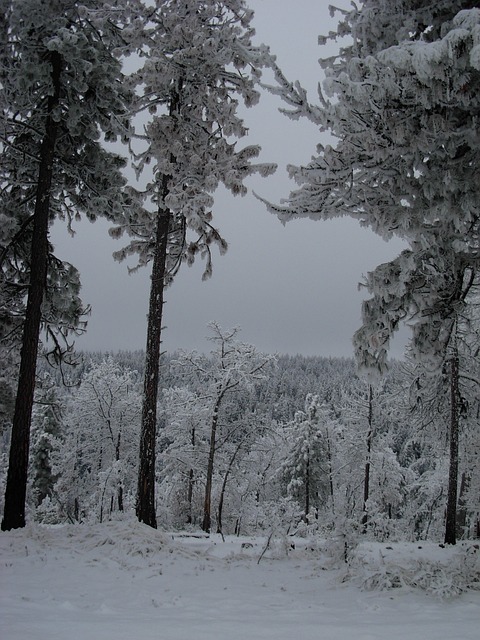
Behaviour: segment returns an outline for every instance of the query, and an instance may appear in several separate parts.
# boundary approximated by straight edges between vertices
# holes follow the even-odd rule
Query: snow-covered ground
[[[0,636],[2,640],[220,640],[378,640],[477,640],[480,636],[480,590],[468,590],[455,597],[440,598],[442,581],[448,582],[449,571],[468,572],[473,583],[479,578],[479,553],[473,544],[443,550],[434,544],[366,544],[357,549],[355,565],[346,580],[345,568],[332,568],[327,554],[307,540],[296,540],[294,550],[274,544],[260,559],[266,539],[195,537],[166,534],[131,521],[89,526],[42,527],[37,525],[0,535],[1,570]],[[437,588],[429,591],[412,583],[432,575],[436,576]],[[391,583],[397,587],[378,591],[361,587]]]

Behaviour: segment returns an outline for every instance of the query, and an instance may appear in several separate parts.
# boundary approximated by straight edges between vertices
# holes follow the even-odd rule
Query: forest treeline
[[[380,540],[441,540],[444,534],[449,462],[449,407],[448,398],[449,376],[445,373],[432,379],[411,362],[394,362],[388,375],[374,387],[358,377],[353,359],[294,356],[267,356],[238,341],[236,331],[227,332],[213,324],[217,345],[210,355],[180,352],[164,356],[157,431],[156,508],[161,528],[211,529],[222,533],[307,532],[349,538],[362,533]],[[63,371],[41,362],[33,416],[27,511],[31,518],[44,523],[95,522],[121,517],[135,507],[144,353],[124,351],[113,354],[81,353],[78,365]],[[459,450],[460,488],[456,527],[459,539],[479,536],[478,496],[480,488],[477,467],[479,448],[478,428],[479,396],[471,380],[464,379]],[[4,423],[1,454],[6,468],[8,430]]]

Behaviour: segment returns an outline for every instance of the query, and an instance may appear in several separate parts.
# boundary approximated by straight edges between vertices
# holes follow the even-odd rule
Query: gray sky
[[[213,276],[208,282],[201,282],[202,263],[190,268],[184,264],[165,296],[163,349],[211,350],[206,338],[208,321],[214,320],[224,327],[241,326],[240,340],[252,343],[264,352],[332,356],[352,356],[352,334],[360,326],[360,305],[365,292],[358,292],[357,283],[378,264],[393,258],[401,248],[400,242],[386,243],[350,219],[320,222],[299,219],[284,226],[251,195],[235,198],[223,190],[217,193],[214,214],[218,227],[230,245],[225,256],[215,255]],[[146,337],[146,315],[148,306],[149,268],[128,276],[125,264],[115,263],[110,255],[123,244],[107,237],[108,224],[103,221],[78,224],[76,236],[70,240],[63,228],[55,227],[52,238],[59,255],[80,269],[83,284],[82,299],[93,307],[86,335],[77,340],[77,348],[93,350],[144,349]],[[329,17],[327,0],[251,0],[246,3],[255,10],[256,42],[268,44],[288,79],[301,80],[313,100],[321,73],[317,60],[329,54],[326,48],[317,46],[317,36],[333,29],[337,22]],[[311,123],[293,122],[278,112],[279,99],[266,94],[258,106],[245,111],[245,121],[251,132],[243,144],[260,144],[263,150],[260,160],[279,163],[278,173],[267,179],[251,178],[248,183],[249,187],[273,202],[278,202],[296,186],[287,177],[285,165],[306,163],[314,153],[321,134]],[[401,356],[402,345],[400,340],[392,349],[392,355]],[[349,0],[338,0],[337,6],[349,7]]]

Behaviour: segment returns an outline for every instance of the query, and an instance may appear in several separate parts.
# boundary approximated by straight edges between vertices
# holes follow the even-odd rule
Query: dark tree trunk
[[[333,471],[332,454],[331,443],[329,433],[327,428],[326,438],[327,448],[327,460],[328,468],[329,486],[329,490],[331,502],[332,515],[335,515],[335,500],[333,478]]]
[[[228,469],[225,475],[223,480],[218,507],[217,516],[217,534],[223,534],[223,526],[222,521],[223,513],[224,497],[230,469]]]
[[[187,502],[188,507],[187,520],[187,524],[192,524],[193,520],[193,509],[192,505],[193,501],[193,495],[195,482],[195,478],[194,469],[190,467],[188,479]],[[195,438],[196,432],[195,427],[192,427],[191,438],[192,452],[195,448]]]
[[[450,451],[447,506],[446,515],[445,536],[444,540],[445,544],[456,544],[457,513],[458,467],[459,416],[459,362],[458,355],[456,352],[450,362],[451,367],[450,376]]]
[[[121,479],[118,484],[117,491],[117,496],[118,510],[122,512],[124,510],[123,499],[123,487]],[[117,441],[115,451],[115,458],[118,463],[120,460],[121,435],[119,431],[117,438]]]
[[[467,513],[466,494],[468,490],[470,482],[469,483],[469,478],[464,471],[461,476],[459,493],[458,493],[457,516],[456,528],[457,530],[457,535],[460,539],[465,536],[467,527]]]
[[[224,393],[220,393],[216,401],[212,417],[210,437],[210,442],[205,491],[204,506],[204,513],[202,525],[202,530],[209,533],[211,528],[211,499],[213,476],[215,452],[216,448],[216,434],[218,423],[218,414],[222,398]]]
[[[53,94],[48,99],[47,115],[45,125],[45,135],[40,148],[38,182],[37,184],[31,249],[30,279],[23,332],[17,394],[14,413],[5,499],[4,515],[1,527],[3,531],[25,526],[25,507],[30,439],[31,418],[34,396],[36,368],[41,322],[41,309],[45,291],[48,256],[48,233],[51,190],[58,124],[52,116],[53,111],[59,103],[62,60],[58,53],[52,51],[51,56]]]
[[[152,270],[148,317],[145,371],[140,444],[140,451],[136,513],[139,521],[156,529],[155,493],[156,427],[160,353],[162,321],[167,255],[168,238],[171,216],[169,209],[163,209],[158,213],[155,243],[155,249]]]
[[[218,508],[217,529],[217,533],[223,534],[222,525],[224,498],[226,490],[226,486],[237,455],[243,446],[241,442],[236,448],[230,460],[226,471],[224,477],[222,484]]]
[[[155,505],[156,422],[161,340],[165,281],[167,267],[168,236],[173,214],[163,203],[169,192],[170,176],[162,175],[161,180],[161,198],[162,206],[158,212],[151,279],[148,316],[145,369],[140,444],[136,513],[138,520],[154,528],[157,528]],[[170,118],[179,112],[180,104],[180,94],[183,83],[180,79],[177,91],[172,92],[169,109]],[[171,163],[175,165],[175,158],[171,156]]]
[[[367,452],[364,473],[364,486],[363,509],[362,525],[364,534],[366,532],[368,521],[368,509],[367,505],[369,497],[370,474],[371,466],[371,453],[373,434],[373,391],[372,386],[369,387],[368,408],[368,422],[367,445]]]
[[[310,463],[310,450],[308,447],[307,452],[306,468],[305,477],[305,508],[304,521],[308,523],[308,517],[310,509],[310,486],[311,482]]]

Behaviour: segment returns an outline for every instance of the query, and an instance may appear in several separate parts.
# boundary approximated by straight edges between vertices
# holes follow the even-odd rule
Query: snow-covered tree
[[[198,523],[201,511],[201,490],[205,473],[205,465],[207,457],[207,440],[208,406],[200,395],[186,387],[174,387],[163,391],[163,406],[165,417],[165,428],[159,431],[160,445],[160,473],[162,485],[169,487],[168,495],[174,499],[168,501],[171,518],[174,513],[176,523],[181,525]]]
[[[213,321],[210,325],[212,335],[208,337],[215,344],[210,365],[206,363],[205,357],[196,353],[182,353],[178,359],[178,365],[196,374],[201,382],[201,396],[207,409],[208,443],[208,450],[205,474],[205,484],[202,529],[207,532],[211,530],[212,514],[212,491],[218,451],[228,443],[233,444],[234,449],[243,445],[243,441],[249,436],[248,424],[239,418],[228,421],[228,400],[231,395],[245,389],[253,388],[257,383],[267,377],[275,362],[275,358],[261,353],[252,345],[238,341],[236,337],[239,329],[224,330]]]
[[[34,506],[39,506],[47,497],[51,497],[53,488],[58,477],[53,470],[53,459],[55,450],[59,447],[62,435],[62,429],[63,423],[61,402],[58,389],[48,375],[45,375],[37,386],[35,403],[32,416],[32,443],[30,455],[30,472]]]
[[[78,272],[70,265],[54,258],[48,239],[49,226],[55,218],[64,218],[69,225],[82,212],[92,221],[99,215],[113,219],[132,206],[132,194],[124,191],[125,180],[120,172],[125,160],[105,149],[100,140],[112,141],[128,135],[128,114],[132,94],[122,81],[121,63],[117,58],[126,47],[121,30],[127,19],[126,0],[112,6],[92,0],[80,4],[74,0],[54,0],[47,2],[32,0],[2,0],[0,7],[1,54],[0,59],[2,117],[0,127],[0,142],[2,146],[2,165],[0,179],[1,217],[1,289],[2,327],[9,338],[21,323],[22,347],[2,529],[23,527],[30,428],[39,337],[42,324],[59,345],[52,329],[56,327],[61,335],[79,329],[83,308],[78,297],[79,285]]]
[[[471,493],[468,487],[478,482],[476,459],[479,444],[478,433],[479,372],[478,365],[479,331],[477,292],[457,320],[455,334],[456,357],[453,361],[455,367],[456,383],[452,385],[452,360],[442,369],[433,373],[418,363],[412,363],[405,370],[405,384],[410,387],[407,420],[415,426],[404,445],[404,454],[411,459],[409,463],[416,474],[417,496],[434,494],[437,513],[432,513],[431,504],[420,507],[416,496],[412,493],[413,502],[418,505],[415,513],[428,515],[428,522],[440,522],[444,521],[443,500],[447,503],[445,528],[452,540],[465,535],[466,529],[472,531],[475,526],[478,510],[478,500]],[[441,477],[446,465],[448,470],[436,487],[429,488],[430,478]],[[421,519],[414,516],[415,530],[426,530]],[[438,536],[438,527],[434,533]]]
[[[374,297],[363,304],[363,326],[354,339],[360,366],[383,368],[389,341],[403,319],[412,320],[414,350],[425,360],[443,360],[455,318],[464,301],[478,258],[478,183],[476,179],[480,70],[478,39],[480,12],[469,0],[412,3],[406,0],[392,4],[384,0],[367,0],[359,7],[345,13],[336,35],[349,36],[353,43],[341,49],[338,56],[323,61],[326,77],[318,106],[309,105],[304,92],[277,73],[278,86],[274,89],[291,105],[290,115],[308,117],[337,138],[336,145],[319,145],[319,154],[307,166],[289,168],[301,188],[292,192],[285,207],[269,206],[284,220],[302,216],[321,220],[349,214],[387,240],[396,234],[410,246],[393,261],[380,266],[367,277],[366,285]]]
[[[355,383],[344,388],[341,400],[338,404],[338,425],[332,435],[333,465],[335,508],[335,519],[342,523],[343,533],[348,533],[344,528],[350,528],[349,536],[353,531],[359,531],[383,538],[392,534],[397,535],[408,491],[408,483],[413,474],[401,464],[398,453],[397,432],[401,430],[404,421],[409,421],[408,414],[400,412],[398,396],[401,383],[396,381],[397,374],[394,368],[381,384],[373,386],[357,378]]]
[[[226,242],[212,223],[213,193],[221,183],[235,195],[247,193],[243,180],[256,172],[266,176],[274,170],[273,164],[252,164],[261,149],[257,146],[237,147],[237,140],[247,135],[248,129],[236,111],[241,100],[247,106],[255,105],[259,97],[258,87],[261,69],[270,59],[266,48],[252,46],[252,13],[242,0],[206,0],[200,3],[195,0],[157,0],[152,6],[146,5],[147,24],[141,25],[140,55],[146,55],[145,63],[132,77],[132,84],[140,94],[137,109],[152,114],[144,129],[142,150],[137,150],[137,169],[140,173],[150,164],[152,175],[144,193],[154,211],[148,215],[130,217],[112,233],[118,236],[125,229],[133,238],[129,246],[118,253],[119,259],[136,252],[140,266],[152,262],[152,270],[147,335],[144,398],[140,455],[137,515],[140,521],[156,527],[154,491],[155,481],[155,441],[157,398],[164,289],[183,260],[191,264],[198,253],[206,258],[205,278],[211,273],[211,247],[216,244],[222,254],[227,248]]]
[[[243,457],[241,467],[236,477],[235,524],[235,533],[239,534],[241,530],[248,531],[266,530],[272,527],[272,523],[269,518],[275,504],[280,505],[282,498],[282,487],[278,479],[278,470],[281,466],[288,448],[285,431],[282,425],[271,423],[260,434],[256,433],[254,443],[250,447],[247,455]]]
[[[60,496],[65,512],[75,519],[81,511],[102,521],[106,512],[123,511],[126,501],[131,504],[133,499],[137,467],[136,445],[140,419],[141,399],[135,372],[122,368],[110,357],[100,363],[92,366],[86,373],[79,388],[72,393],[64,412],[65,431],[61,450],[58,455],[56,468],[59,478],[54,491]]]
[[[387,240],[395,234],[409,246],[395,259],[369,273],[364,284],[373,296],[362,305],[363,326],[357,331],[354,341],[358,363],[362,369],[384,371],[390,338],[404,320],[412,326],[412,347],[414,355],[435,370],[449,362],[451,387],[451,466],[446,542],[454,542],[454,516],[456,496],[455,444],[458,427],[458,360],[456,342],[457,322],[466,305],[479,263],[479,208],[480,184],[477,178],[480,99],[480,9],[469,0],[429,2],[367,0],[359,7],[345,12],[336,35],[348,35],[352,42],[324,64],[326,77],[318,106],[309,105],[304,91],[291,84],[277,71],[277,91],[289,102],[294,118],[304,114],[337,138],[335,145],[319,146],[319,154],[305,167],[290,169],[300,188],[292,193],[285,207],[270,207],[285,220],[303,215],[321,220],[348,214]]]
[[[318,395],[308,394],[305,400],[304,411],[297,411],[293,421],[286,426],[286,439],[288,443],[288,450],[285,458],[281,466],[282,474],[287,486],[287,495],[296,499],[302,508],[303,516],[306,522],[312,515],[317,516],[319,511],[331,497],[330,492],[331,473],[329,473],[329,462],[325,437],[325,427],[332,419],[329,410],[321,404]]]

